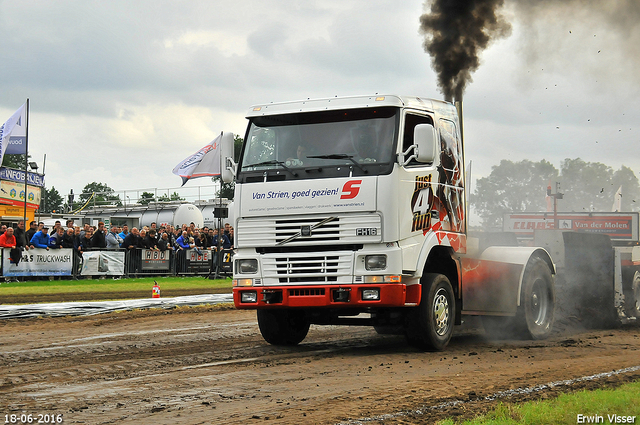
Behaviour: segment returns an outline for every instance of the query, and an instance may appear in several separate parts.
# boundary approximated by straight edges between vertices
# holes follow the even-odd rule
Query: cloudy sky
[[[29,147],[33,160],[41,164],[46,153],[46,184],[62,193],[79,192],[88,182],[99,181],[118,191],[178,188],[181,179],[170,172],[175,165],[223,131],[244,135],[246,113],[252,104],[315,97],[380,93],[415,95],[442,99],[429,57],[423,50],[419,19],[430,7],[421,0],[386,1],[376,0],[97,1],[81,0],[0,0],[0,121],[6,120],[28,97],[30,101]],[[467,162],[472,159],[474,179],[487,175],[500,160],[547,159],[559,168],[563,158],[575,158],[604,163],[616,169],[623,164],[640,173],[640,3],[635,0],[506,0],[502,13],[511,26],[510,34],[493,42],[481,55],[481,64],[465,92],[465,134]],[[185,188],[210,184],[206,178],[188,182]]]

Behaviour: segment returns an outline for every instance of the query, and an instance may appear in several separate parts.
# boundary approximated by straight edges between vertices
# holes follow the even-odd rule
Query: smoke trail
[[[503,5],[504,0],[433,0],[430,12],[420,16],[421,30],[425,35],[424,48],[432,57],[432,65],[438,76],[438,84],[446,100],[450,101],[461,98],[467,84],[472,81],[471,74],[480,66],[479,55],[481,51],[485,49],[494,38],[509,36],[512,26],[497,14],[497,9]]]

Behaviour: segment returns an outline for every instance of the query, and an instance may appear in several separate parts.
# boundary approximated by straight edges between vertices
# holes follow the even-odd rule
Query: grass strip
[[[131,291],[151,291],[155,281],[157,281],[162,290],[167,290],[221,288],[232,288],[232,283],[230,279],[220,279],[212,280],[201,277],[181,277],[169,276],[167,277],[154,277],[119,279],[109,279],[52,280],[17,282],[0,282],[0,296],[43,294],[63,294],[68,293],[95,292],[106,293],[110,292],[117,293]]]
[[[600,389],[591,391],[585,390],[573,393],[564,393],[554,400],[534,401],[518,404],[499,403],[493,411],[469,421],[459,422],[449,419],[437,423],[441,425],[470,425],[555,424],[597,423],[609,424],[614,423],[640,423],[640,381],[626,384],[614,389]]]

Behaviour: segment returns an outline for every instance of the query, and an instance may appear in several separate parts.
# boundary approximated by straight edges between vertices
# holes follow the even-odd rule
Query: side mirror
[[[236,164],[233,157],[234,151],[234,140],[233,133],[229,132],[225,132],[222,136],[221,141],[221,148],[220,152],[221,156],[221,178],[223,182],[228,183],[232,182],[236,174]]]
[[[431,124],[418,124],[414,130],[414,144],[416,147],[416,160],[422,163],[430,163],[434,161],[436,156],[436,143],[437,137],[435,129]]]

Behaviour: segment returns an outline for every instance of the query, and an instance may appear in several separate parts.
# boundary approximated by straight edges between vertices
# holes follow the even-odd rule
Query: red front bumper
[[[275,308],[282,307],[403,307],[408,304],[416,304],[420,302],[420,291],[415,289],[420,285],[413,285],[408,288],[403,284],[356,284],[352,285],[285,286],[267,287],[233,287],[234,305],[239,309]],[[376,300],[363,300],[362,293],[364,289],[379,289],[380,298]],[[242,292],[255,292],[257,296],[257,302],[241,302],[241,296]],[[342,292],[341,300],[337,301],[335,291]]]

